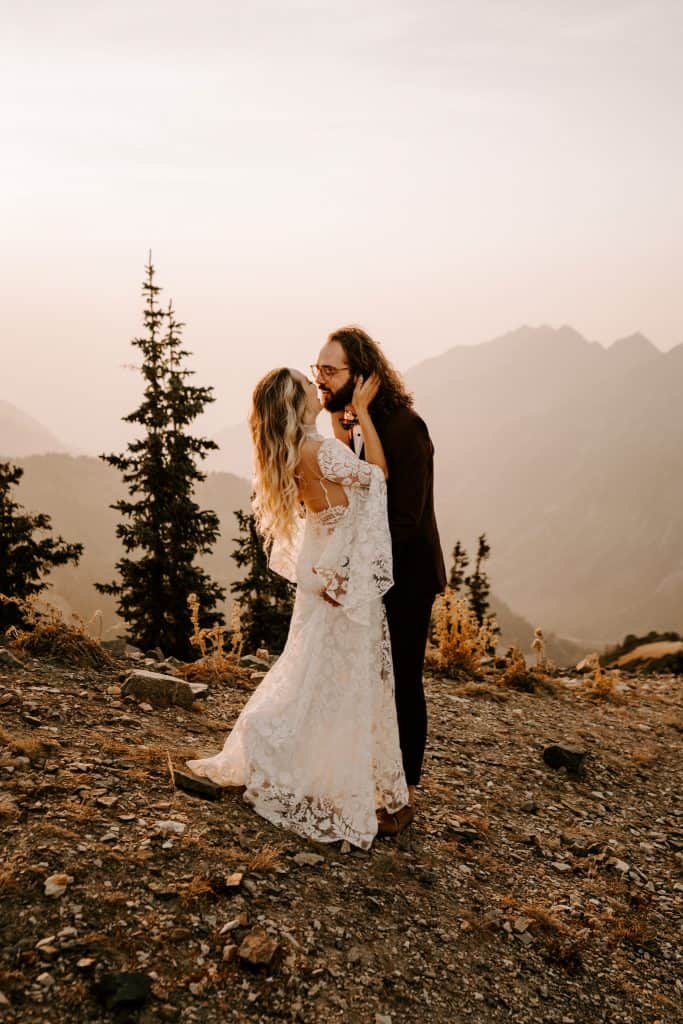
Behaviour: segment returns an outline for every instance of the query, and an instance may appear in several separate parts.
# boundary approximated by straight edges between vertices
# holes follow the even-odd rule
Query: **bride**
[[[243,797],[265,819],[319,842],[344,840],[368,850],[378,830],[377,811],[395,812],[407,804],[408,794],[399,743],[390,644],[382,596],[392,585],[391,542],[387,517],[386,460],[368,408],[379,387],[375,376],[356,384],[352,403],[364,438],[366,461],[361,461],[341,440],[320,436],[315,425],[321,406],[315,384],[298,371],[285,368],[270,371],[255,388],[250,423],[255,452],[254,509],[258,528],[270,553],[270,567],[298,585],[286,647],[241,712],[220,754],[187,762],[190,769],[222,786],[245,786]]]

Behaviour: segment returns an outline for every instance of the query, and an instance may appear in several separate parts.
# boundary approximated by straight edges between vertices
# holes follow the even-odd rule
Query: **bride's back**
[[[314,513],[318,513],[331,507],[348,506],[348,498],[344,488],[340,483],[332,481],[323,477],[318,461],[318,452],[323,442],[316,440],[306,440],[303,446],[299,463],[295,474],[298,485],[299,497],[308,510]]]

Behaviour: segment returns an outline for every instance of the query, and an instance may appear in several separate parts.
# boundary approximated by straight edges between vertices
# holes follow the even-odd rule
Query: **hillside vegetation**
[[[30,509],[37,509],[50,515],[55,532],[83,543],[85,550],[79,566],[59,568],[50,577],[52,587],[46,596],[64,611],[75,611],[87,619],[99,608],[103,611],[103,630],[108,631],[117,620],[113,598],[95,592],[94,582],[111,580],[121,548],[115,534],[118,513],[107,507],[123,494],[119,473],[95,458],[83,456],[44,455],[15,460],[26,470],[17,491],[17,500]],[[199,503],[218,512],[221,523],[221,538],[212,555],[200,563],[222,584],[228,585],[237,578],[236,566],[230,558],[237,527],[233,511],[249,507],[249,484],[245,481],[225,473],[211,473],[197,489]]]

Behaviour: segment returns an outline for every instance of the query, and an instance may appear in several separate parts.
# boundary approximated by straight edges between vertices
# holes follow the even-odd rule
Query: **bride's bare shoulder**
[[[309,474],[320,475],[316,473],[318,460],[318,453],[325,439],[317,438],[308,438],[305,439],[300,451],[299,463],[297,469],[297,475]]]

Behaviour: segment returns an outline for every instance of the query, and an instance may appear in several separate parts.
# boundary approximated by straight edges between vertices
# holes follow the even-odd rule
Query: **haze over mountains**
[[[478,533],[486,532],[492,548],[489,571],[495,593],[516,612],[544,628],[596,644],[620,640],[626,632],[682,628],[683,611],[683,344],[664,354],[639,333],[605,346],[587,340],[570,327],[524,327],[481,345],[457,347],[413,367],[405,375],[419,411],[427,421],[437,450],[437,506],[446,558],[457,538],[473,553]],[[223,447],[205,465],[246,477],[250,472],[251,455],[246,424],[236,424],[215,437]],[[0,449],[14,456],[5,439],[31,447],[16,429],[13,434],[0,433]],[[240,494],[248,497],[248,483],[240,482]],[[87,539],[70,531],[68,539]]]
[[[0,399],[0,457],[4,454],[19,457],[50,452],[66,452],[67,448],[47,427],[8,401]]]
[[[639,334],[620,340],[608,349],[588,341],[571,328],[525,327],[476,348],[460,347],[414,368],[405,376],[431,429],[437,450],[437,503],[445,546],[458,536],[471,548],[477,533],[486,530],[493,552],[489,568],[495,589],[513,608],[539,624],[571,635],[605,641],[650,628],[680,628],[683,605],[683,402],[683,344],[664,354]]]

